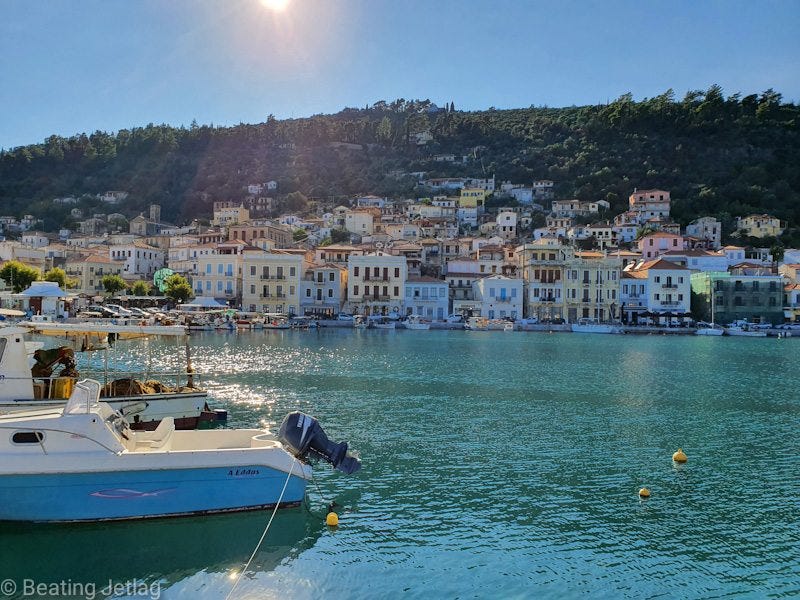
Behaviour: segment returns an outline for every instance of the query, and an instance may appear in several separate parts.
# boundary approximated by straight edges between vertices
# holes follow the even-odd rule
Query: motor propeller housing
[[[315,418],[300,412],[294,412],[287,415],[281,424],[278,436],[280,441],[288,451],[298,458],[304,460],[310,455],[323,459],[335,468],[347,474],[352,474],[359,470],[362,462],[357,458],[347,453],[348,447],[347,441],[338,443],[329,440],[319,423]]]

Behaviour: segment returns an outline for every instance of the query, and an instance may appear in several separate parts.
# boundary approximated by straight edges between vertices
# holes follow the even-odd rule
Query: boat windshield
[[[94,380],[86,379],[76,384],[68,401],[63,410],[63,415],[76,414],[86,414],[97,410],[99,406],[100,383]]]

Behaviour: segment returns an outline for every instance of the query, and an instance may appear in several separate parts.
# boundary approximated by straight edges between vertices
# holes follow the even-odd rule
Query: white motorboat
[[[387,317],[383,317],[378,320],[373,322],[374,328],[379,329],[394,330],[396,327],[396,323],[392,320],[388,319]]]
[[[726,332],[723,328],[713,323],[708,324],[706,323],[699,323],[694,335],[709,336],[721,336]]]
[[[61,522],[133,519],[251,510],[272,506],[291,506],[301,503],[312,470],[305,462],[309,455],[322,458],[343,472],[352,473],[360,468],[360,461],[347,454],[347,444],[330,442],[315,419],[295,412],[285,418],[278,436],[261,429],[176,431],[172,418],[164,418],[156,430],[149,432],[132,431],[122,416],[105,403],[99,402],[100,384],[90,379],[77,383],[65,407],[0,416],[0,520]]]
[[[469,331],[483,331],[488,330],[489,326],[489,321],[487,318],[479,316],[472,316],[467,319],[465,326],[465,329]]]
[[[405,328],[411,330],[429,330],[431,326],[430,322],[424,320],[420,315],[413,314],[408,316],[405,322]]]
[[[725,333],[730,336],[753,337],[767,337],[767,332],[751,329],[746,325],[742,326],[730,326],[725,329]]]
[[[172,417],[178,429],[194,429],[201,423],[225,420],[226,412],[210,410],[206,401],[208,393],[197,385],[199,378],[192,367],[185,328],[174,326],[126,326],[107,323],[42,323],[22,322],[20,326],[0,328],[0,415],[40,408],[62,408],[79,374],[102,380],[101,398],[122,414],[134,428],[154,429],[163,418]],[[118,372],[108,368],[109,355],[127,355],[124,344],[116,343],[110,348],[109,340],[117,341],[146,338],[152,336],[170,336],[185,345],[178,346],[180,353],[185,350],[187,359],[185,370],[165,372],[147,364],[140,373]],[[57,346],[45,349],[45,342],[25,341],[32,334],[58,339]]]

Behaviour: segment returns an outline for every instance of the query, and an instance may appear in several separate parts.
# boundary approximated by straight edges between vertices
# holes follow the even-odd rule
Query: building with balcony
[[[686,228],[686,235],[694,237],[708,242],[711,248],[718,250],[721,246],[722,225],[716,218],[708,217],[702,217],[691,222]]]
[[[293,315],[301,315],[301,281],[305,273],[303,255],[279,250],[268,252],[259,249],[247,248],[242,252],[241,301],[242,309],[251,312],[282,313]]]
[[[711,300],[714,302],[714,318],[717,323],[725,324],[738,320],[746,319],[751,322],[766,322],[774,324],[783,323],[784,317],[785,287],[782,276],[773,274],[769,268],[756,265],[740,265],[723,272],[700,272],[691,275],[692,301],[692,312],[698,319],[711,320]]]
[[[300,307],[302,315],[313,315],[325,318],[334,318],[342,309],[347,298],[347,268],[333,263],[314,264],[307,267],[300,283]]]
[[[405,309],[407,315],[415,314],[430,320],[444,320],[449,313],[448,282],[428,276],[408,276],[405,287]]]
[[[621,302],[619,296],[619,287],[622,259],[620,255],[586,251],[567,255],[564,264],[564,287],[566,319],[573,324],[583,317],[601,321],[615,321],[619,319]]]
[[[108,251],[110,259],[122,265],[122,275],[133,277],[142,276],[146,278],[152,277],[153,273],[164,266],[166,254],[163,250],[149,245],[140,240],[136,239],[131,243],[116,244],[109,246]]]
[[[781,235],[786,227],[786,222],[781,222],[778,218],[765,214],[755,214],[744,217],[736,218],[737,235],[760,238],[767,237],[776,237]]]
[[[479,310],[479,315],[472,316],[480,316],[490,319],[510,318],[517,319],[523,316],[523,280],[499,275],[491,275],[477,280],[473,284],[474,297]]]
[[[396,256],[380,251],[356,256],[352,253],[348,260],[347,290],[348,305],[352,312],[368,315],[404,314],[405,285],[408,275],[408,266],[405,256]]]
[[[567,259],[573,257],[574,251],[570,248],[561,244],[557,238],[543,237],[531,243],[518,247],[515,252],[525,286],[524,305],[524,316],[535,317],[541,320],[545,320],[566,318],[564,289],[565,267]]]
[[[650,190],[635,190],[629,197],[629,211],[635,214],[636,221],[641,224],[652,218],[657,217],[661,219],[667,219],[670,214],[670,192],[656,189]]]
[[[628,265],[622,273],[620,283],[621,320],[625,323],[636,324],[646,323],[677,324],[690,320],[691,288],[691,271],[682,265],[663,259],[656,259]]]
[[[105,290],[102,284],[102,279],[107,275],[123,275],[123,266],[121,262],[113,260],[105,252],[95,252],[87,254],[81,254],[67,259],[64,268],[67,276],[77,281],[77,286],[72,291],[92,296],[102,294]]]

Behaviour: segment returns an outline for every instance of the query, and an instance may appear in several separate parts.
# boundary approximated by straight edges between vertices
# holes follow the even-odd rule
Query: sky
[[[428,99],[441,105],[452,101],[459,110],[593,104],[610,101],[629,91],[638,99],[655,96],[672,87],[679,99],[687,91],[720,84],[726,93],[750,94],[773,88],[789,100],[800,101],[800,0],[787,0],[205,0],[0,0],[0,149],[38,142],[53,134],[65,136],[101,130],[112,132],[149,123],[226,125],[264,122],[270,113],[279,118],[302,117],[401,98]]]

